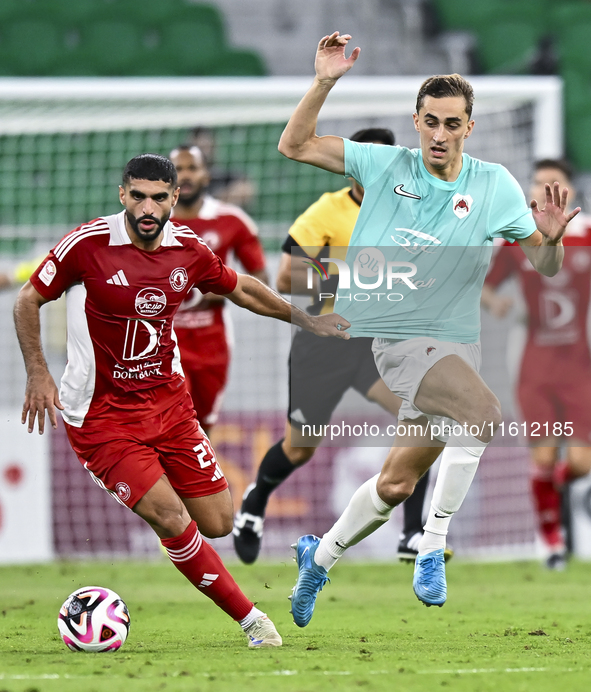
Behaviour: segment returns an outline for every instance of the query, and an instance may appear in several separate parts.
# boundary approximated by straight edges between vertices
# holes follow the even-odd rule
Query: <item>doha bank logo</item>
[[[337,270],[338,284],[335,292],[322,292],[318,295],[320,300],[330,299],[362,302],[386,300],[392,302],[398,302],[404,300],[405,294],[397,291],[394,287],[413,291],[422,288],[431,288],[435,282],[434,277],[426,281],[414,279],[419,267],[414,262],[387,260],[382,251],[375,247],[366,247],[358,250],[353,261],[333,257],[308,260],[304,262],[309,265],[307,272],[307,289],[314,289],[314,271],[323,279],[330,278],[325,266],[331,262]],[[348,291],[348,293],[339,293],[339,291]]]

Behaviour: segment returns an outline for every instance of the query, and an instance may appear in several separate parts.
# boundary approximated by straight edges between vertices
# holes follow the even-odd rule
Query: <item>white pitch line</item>
[[[584,669],[564,668],[526,667],[519,668],[485,668],[463,669],[409,670],[405,670],[402,674],[409,676],[414,674],[423,675],[455,675],[498,674],[535,673],[543,672],[564,673],[580,671]],[[285,670],[252,673],[230,671],[226,673],[212,672],[200,673],[195,676],[208,678],[214,675],[234,675],[242,677],[294,676],[303,675],[343,676],[358,675],[393,675],[399,673],[399,669],[393,670],[350,671],[344,670],[337,671]],[[23,680],[27,681],[44,680],[68,680],[97,679],[96,675],[43,674],[35,675],[17,674],[13,675],[0,673],[0,680]],[[152,680],[158,676],[137,676],[133,679]],[[123,675],[108,675],[102,679],[128,678]],[[173,673],[168,677],[175,677],[179,674]]]

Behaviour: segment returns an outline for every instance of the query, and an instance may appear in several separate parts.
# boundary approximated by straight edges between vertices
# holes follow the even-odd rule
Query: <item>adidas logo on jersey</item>
[[[114,274],[111,278],[107,280],[107,283],[113,285],[126,286],[130,286],[123,270],[119,270],[116,274]]]

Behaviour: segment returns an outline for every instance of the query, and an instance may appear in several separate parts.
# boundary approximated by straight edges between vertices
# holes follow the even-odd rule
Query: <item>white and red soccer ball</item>
[[[129,631],[130,623],[129,611],[123,600],[113,591],[104,587],[89,586],[78,589],[69,596],[60,609],[57,622],[60,635],[67,647],[74,651],[102,652],[118,650],[126,640]]]

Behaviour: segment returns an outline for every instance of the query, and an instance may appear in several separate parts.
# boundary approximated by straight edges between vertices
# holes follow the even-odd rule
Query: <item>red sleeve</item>
[[[35,289],[47,300],[55,300],[60,297],[65,290],[75,283],[82,281],[82,267],[84,263],[79,261],[77,249],[82,245],[77,243],[78,247],[68,247],[68,238],[77,231],[72,231],[50,251],[48,255],[33,273],[30,280]]]
[[[265,269],[265,259],[263,250],[253,221],[244,213],[245,218],[243,221],[241,217],[236,217],[238,228],[234,241],[233,249],[236,256],[247,272],[251,273]],[[248,218],[249,223],[245,223]]]
[[[237,275],[235,271],[223,264],[222,260],[208,248],[209,252],[205,255],[206,260],[201,268],[200,276],[194,285],[203,293],[211,292],[217,294],[224,295],[230,293],[236,288],[237,282]]]
[[[518,271],[520,259],[523,255],[521,248],[517,245],[512,244],[505,241],[496,251],[484,283],[496,288],[513,274]]]

